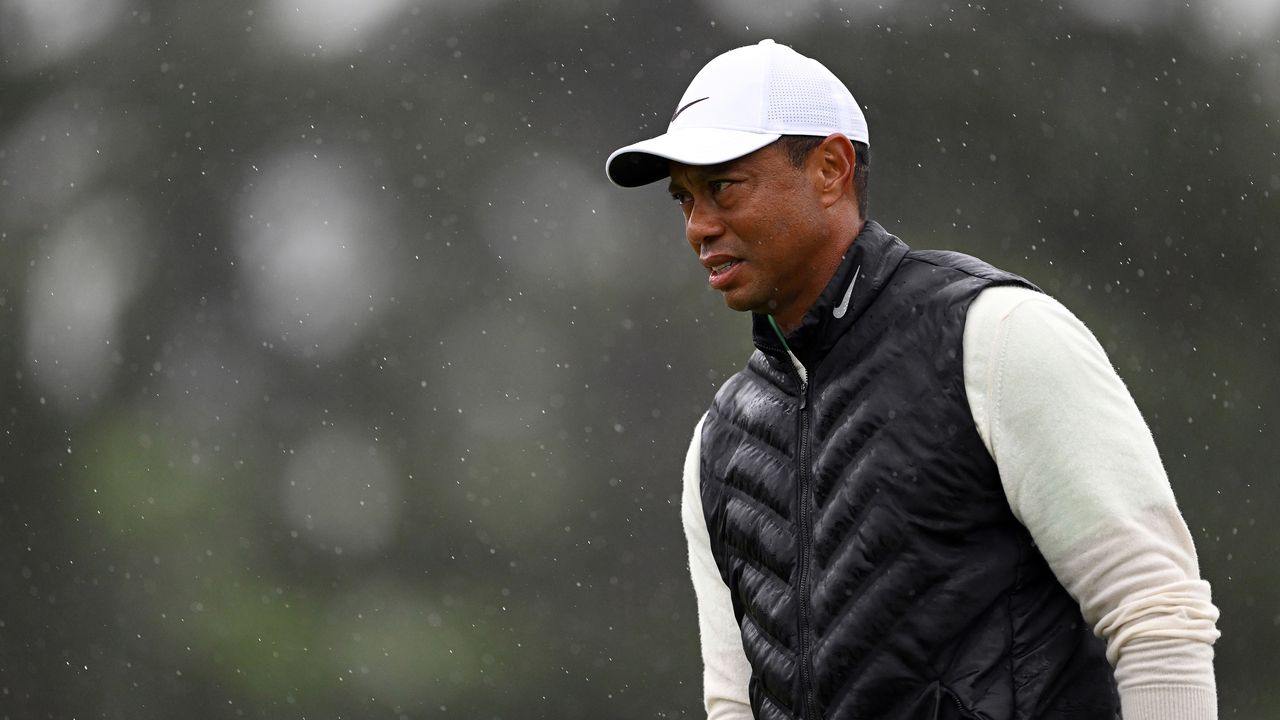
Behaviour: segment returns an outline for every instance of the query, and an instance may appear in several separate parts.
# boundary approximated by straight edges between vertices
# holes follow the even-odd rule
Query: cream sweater
[[[996,462],[1012,512],[1025,525],[1063,586],[1080,604],[1085,618],[1107,645],[1107,657],[1114,666],[1125,720],[1204,720],[1218,717],[1212,644],[1219,635],[1208,583],[1201,579],[1192,539],[1180,514],[1152,438],[1134,402],[1094,337],[1078,319],[1053,299],[1025,288],[997,287],[983,291],[970,307],[963,336],[965,385],[972,414],[982,440]],[[712,557],[699,491],[700,421],[685,461],[682,514],[697,605],[704,666],[704,700],[709,720],[751,718],[747,689],[750,674],[728,593]]]

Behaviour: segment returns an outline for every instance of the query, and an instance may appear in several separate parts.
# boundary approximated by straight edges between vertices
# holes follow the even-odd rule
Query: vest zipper
[[[972,714],[964,706],[954,692],[939,683],[938,690],[940,695],[945,695],[956,708],[961,718],[971,718]],[[936,718],[941,716],[941,708],[936,706],[934,714]],[[940,704],[940,701],[936,705]]]
[[[810,479],[811,470],[809,432],[808,383],[802,374],[800,412],[800,441],[798,485],[800,548],[799,582],[800,586],[799,608],[801,676],[801,686],[804,694],[805,718],[812,720],[817,716],[814,706],[810,644],[809,610],[810,602],[810,574],[812,543],[812,531],[810,513]]]
[[[800,391],[798,419],[799,429],[799,447],[797,455],[797,500],[799,543],[800,551],[798,571],[799,577],[799,595],[798,604],[800,679],[803,708],[803,717],[807,720],[813,720],[817,717],[812,686],[812,665],[810,655],[809,607],[810,603],[810,574],[812,535],[810,515],[810,486],[811,465],[810,461],[808,383],[807,371],[799,359],[790,349],[781,330],[770,315],[769,320],[787,352],[800,380]]]

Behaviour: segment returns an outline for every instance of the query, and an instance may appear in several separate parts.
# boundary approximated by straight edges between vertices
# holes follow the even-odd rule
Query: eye
[[[683,206],[687,203],[692,201],[692,195],[686,191],[675,191],[671,193],[672,199],[678,204]]]
[[[710,191],[714,194],[719,194],[733,184],[731,180],[713,180],[708,183]]]

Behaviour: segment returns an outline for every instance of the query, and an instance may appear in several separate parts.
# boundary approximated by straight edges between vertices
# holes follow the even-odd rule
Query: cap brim
[[[778,139],[782,135],[713,128],[684,128],[671,131],[663,135],[618,149],[611,154],[606,163],[606,172],[612,182],[622,187],[636,187],[657,181],[669,175],[669,161],[692,165],[714,165],[737,159],[753,152]]]

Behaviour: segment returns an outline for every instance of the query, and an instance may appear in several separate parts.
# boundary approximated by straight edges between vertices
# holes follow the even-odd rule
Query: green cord
[[[772,326],[786,350],[790,353],[790,349],[783,333],[772,315],[767,316],[770,325]]]

